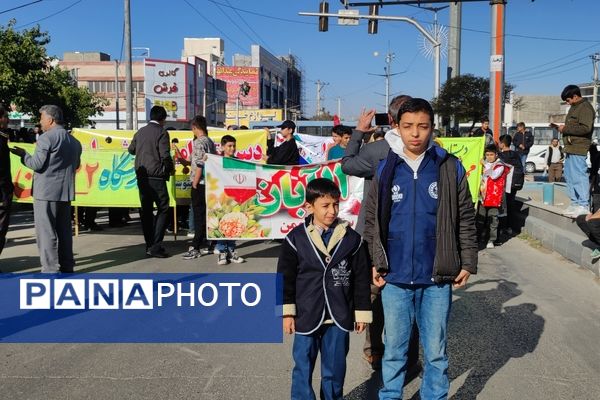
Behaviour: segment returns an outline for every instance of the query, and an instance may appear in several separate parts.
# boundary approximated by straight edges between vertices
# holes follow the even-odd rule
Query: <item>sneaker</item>
[[[230,255],[230,261],[234,263],[244,263],[245,261],[245,259],[239,256],[238,256],[236,252],[231,252]]]
[[[493,249],[495,247],[493,242],[488,242],[486,246],[487,249]]]
[[[210,248],[206,247],[207,248],[201,248],[199,251],[201,255],[207,255],[212,253],[212,250]]]
[[[600,258],[600,248],[597,248],[593,250],[590,256],[592,260],[593,261],[594,261],[599,258]]]
[[[193,238],[195,235],[194,231],[188,231],[187,236],[188,237]]]
[[[220,265],[227,265],[229,262],[227,258],[227,254],[225,253],[221,253],[218,255],[218,259],[217,264]]]
[[[193,247],[189,247],[188,251],[182,255],[182,258],[185,260],[189,260],[198,258],[201,256],[201,252],[197,250]]]
[[[580,215],[589,213],[588,207],[581,206],[575,205],[570,205],[563,213],[564,216],[575,218]]]

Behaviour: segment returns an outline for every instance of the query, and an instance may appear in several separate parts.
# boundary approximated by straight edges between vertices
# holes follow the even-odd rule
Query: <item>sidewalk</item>
[[[583,233],[576,224],[575,219],[561,215],[570,203],[565,183],[554,183],[554,204],[550,205],[543,202],[543,188],[546,182],[525,182],[524,188],[517,193],[517,200],[522,202],[521,213],[523,231],[532,237],[540,241],[543,246],[558,253],[567,259],[594,273],[596,277],[600,277],[600,273],[598,261],[592,262],[590,255],[595,246]]]

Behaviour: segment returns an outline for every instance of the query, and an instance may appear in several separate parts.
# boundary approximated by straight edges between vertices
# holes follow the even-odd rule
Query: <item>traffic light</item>
[[[324,16],[319,16],[319,30],[320,32],[324,32],[328,31],[328,17]],[[322,1],[319,6],[319,13],[325,13],[325,14],[329,13],[329,5],[327,1]]]
[[[378,30],[378,20],[374,19],[369,19],[368,22],[368,33],[371,34],[377,34]],[[378,14],[379,5],[370,5],[369,8],[369,15],[372,16],[377,16]]]
[[[348,9],[348,0],[340,0],[340,1],[344,7],[344,8]]]

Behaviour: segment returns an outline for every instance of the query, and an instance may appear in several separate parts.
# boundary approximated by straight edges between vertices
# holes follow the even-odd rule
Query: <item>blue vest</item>
[[[434,150],[426,152],[416,174],[403,159],[397,158],[390,192],[391,202],[389,232],[386,249],[389,261],[390,271],[386,277],[387,282],[397,284],[433,284],[433,266],[436,249],[436,224],[439,168]]]

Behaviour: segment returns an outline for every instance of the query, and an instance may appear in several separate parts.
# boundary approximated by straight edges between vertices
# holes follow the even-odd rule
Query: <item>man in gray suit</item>
[[[61,109],[54,105],[45,105],[40,110],[40,123],[44,134],[40,136],[37,142],[34,154],[30,155],[24,149],[16,147],[10,151],[20,157],[23,164],[34,171],[33,186],[35,230],[43,273],[73,272],[74,265],[71,218],[71,203],[75,198],[75,174],[80,165],[80,160],[82,149],[80,142],[69,134],[63,127],[63,114]]]

